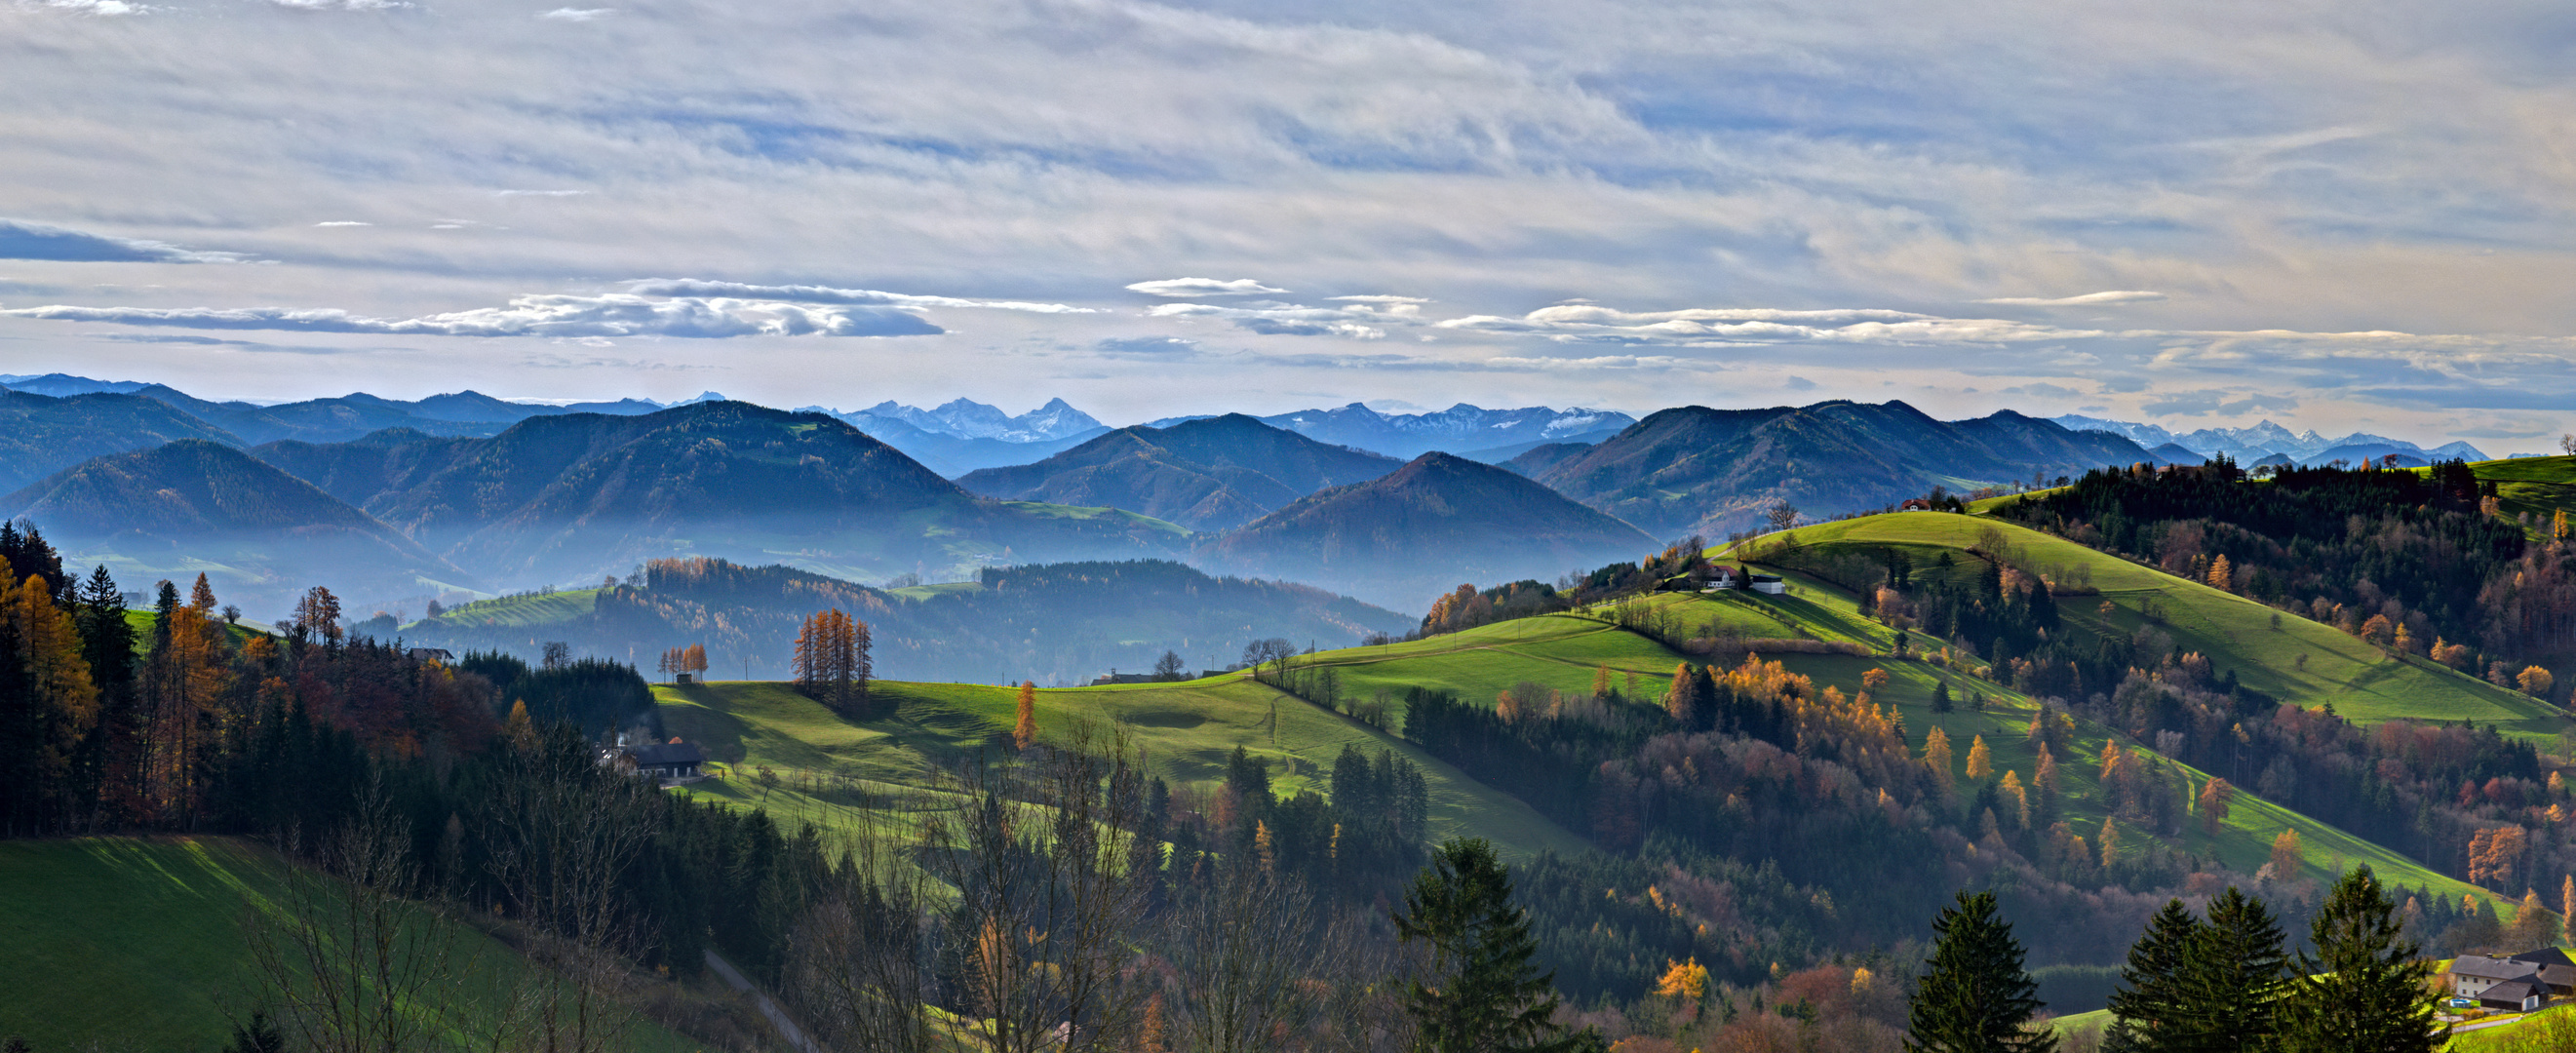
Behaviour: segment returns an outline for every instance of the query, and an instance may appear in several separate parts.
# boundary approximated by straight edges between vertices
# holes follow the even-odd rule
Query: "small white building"
[[[1771,595],[1784,595],[1787,589],[1782,578],[1772,575],[1748,574],[1749,587],[1754,591]]]

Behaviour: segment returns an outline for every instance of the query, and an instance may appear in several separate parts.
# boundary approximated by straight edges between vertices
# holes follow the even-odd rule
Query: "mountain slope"
[[[104,563],[131,585],[206,572],[222,596],[273,617],[311,584],[325,584],[358,601],[427,596],[472,584],[474,576],[433,555],[399,532],[317,488],[233,447],[201,440],[181,440],[147,450],[96,458],[0,498],[0,515],[34,519],[71,564]]]
[[[1428,453],[1381,479],[1323,490],[1198,547],[1196,555],[1210,565],[1238,572],[1312,582],[1400,610],[1420,610],[1435,594],[1463,582],[1496,583],[1532,577],[1548,580],[1652,547],[1653,539],[1629,524],[1577,504],[1532,481],[1503,469],[1439,453]]]
[[[1401,466],[1391,458],[1321,443],[1237,413],[1159,428],[1139,426],[1113,432],[1034,464],[981,470],[959,478],[960,485],[993,497],[1124,508],[1200,530],[1216,531],[1238,526],[1319,489],[1379,477]]]
[[[981,500],[855,427],[818,413],[791,413],[734,402],[701,402],[639,416],[568,414],[531,417],[490,438],[456,438],[395,431],[338,444],[272,443],[258,448],[260,457],[317,482],[461,564],[511,584],[579,582],[624,574],[646,559],[682,555],[718,556],[745,563],[789,562],[846,578],[873,578],[1033,559],[1126,558],[1178,552],[1184,530],[1132,513]]]
[[[1940,485],[1956,489],[2149,459],[2134,443],[2108,433],[2080,432],[2008,411],[1974,421],[1940,422],[1899,401],[1878,405],[1833,401],[1806,406],[1724,411],[1695,406],[1665,409],[1570,459],[1542,447],[1513,464],[1562,494],[1666,536],[1719,533],[1750,526],[1774,503],[1785,499],[1813,517],[1891,505]]]
[[[12,491],[90,458],[129,451],[181,439],[198,439],[239,446],[240,439],[158,401],[126,394],[96,393],[60,397],[8,390],[0,392],[0,492]]]

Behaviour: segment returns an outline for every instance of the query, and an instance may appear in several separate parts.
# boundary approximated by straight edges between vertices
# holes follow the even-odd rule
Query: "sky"
[[[400,399],[468,388],[510,398],[685,398],[706,389],[781,407],[979,399],[1018,412],[1060,396],[1114,424],[1181,413],[1370,406],[1738,407],[1898,398],[1941,416],[2079,413],[2190,429],[2255,423],[2476,444],[2491,453],[2553,449],[2576,411],[2576,4],[2285,2],[1495,0],[1151,3],[1116,0],[604,1],[599,8],[443,0],[0,0],[0,371],[162,381],[201,397],[281,400],[365,391]]]

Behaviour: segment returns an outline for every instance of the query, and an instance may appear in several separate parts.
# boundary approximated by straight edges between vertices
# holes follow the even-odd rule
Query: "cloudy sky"
[[[2576,424],[2576,7],[2561,3],[2178,2],[1505,0],[1146,3],[1121,0],[605,1],[597,8],[460,0],[0,0],[0,371],[162,380],[204,397],[283,399],[365,390],[403,398],[468,387],[504,397],[684,397],[708,389],[781,406],[979,398],[1018,412],[1059,394],[1115,424],[1175,412],[1371,405],[1742,406],[1899,397],[1942,415],[2084,412],[2186,428],[2257,421],[2536,451]]]

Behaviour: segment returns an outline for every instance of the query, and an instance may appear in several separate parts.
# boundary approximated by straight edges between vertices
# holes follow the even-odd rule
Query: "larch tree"
[[[2206,835],[2214,836],[2229,814],[2233,788],[2225,779],[2213,777],[2204,784],[2197,797],[2197,810]]]
[[[1982,780],[1992,775],[1991,753],[1981,734],[1973,737],[1972,742],[1966,761],[1965,773],[1971,780]]]
[[[1689,731],[1701,730],[1708,726],[1704,722],[1709,701],[1700,697],[1699,679],[1687,663],[1677,663],[1665,700],[1666,709],[1676,724]]]
[[[2271,849],[2270,862],[2275,880],[2288,881],[2295,879],[2304,862],[2299,835],[2294,828],[2285,828],[2276,838]]]
[[[2058,1041],[2053,1031],[2026,1026],[2043,1005],[2036,997],[2036,985],[2024,967],[2024,947],[2013,937],[2010,924],[1999,917],[1993,892],[1963,893],[1934,920],[1935,945],[1910,1004],[1907,1034],[1902,1045],[1908,1053],[2055,1053]]]
[[[1946,735],[1940,728],[1934,727],[1928,733],[1922,760],[1944,792],[1948,792],[1954,787],[1953,754]]]
[[[1016,703],[1016,716],[1012,735],[1015,748],[1025,750],[1036,741],[1038,734],[1035,711],[1035,686],[1033,680],[1024,680],[1018,689]]]

